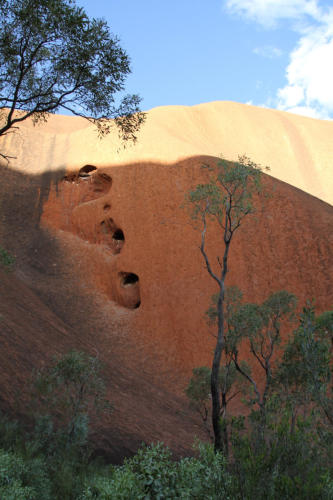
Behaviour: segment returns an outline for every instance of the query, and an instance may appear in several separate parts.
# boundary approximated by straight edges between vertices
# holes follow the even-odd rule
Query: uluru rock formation
[[[2,166],[0,243],[16,257],[16,272],[4,275],[1,284],[2,343],[1,356],[1,395],[4,408],[14,408],[14,392],[19,389],[24,397],[24,383],[34,367],[47,362],[52,354],[66,352],[73,347],[97,354],[105,364],[109,395],[115,407],[114,414],[95,429],[96,446],[107,450],[115,459],[134,450],[141,441],[163,441],[180,454],[189,450],[195,434],[202,435],[199,419],[190,410],[183,393],[193,367],[210,363],[214,339],[208,334],[204,314],[215,288],[205,269],[198,247],[200,238],[182,205],[185,193],[203,179],[202,164],[214,165],[220,154],[231,161],[244,153],[258,163],[271,166],[270,175],[265,175],[264,184],[273,196],[259,200],[255,218],[248,218],[235,237],[231,252],[228,285],[237,284],[244,292],[245,300],[260,301],[273,291],[285,289],[296,294],[301,304],[315,296],[318,312],[327,309],[332,305],[332,193],[333,123],[229,102],[217,102],[191,107],[174,106],[154,109],[149,112],[136,144],[123,149],[115,133],[99,140],[94,128],[85,121],[74,117],[52,116],[46,124],[35,127],[29,122],[23,123],[18,132],[2,139],[2,151],[16,155],[9,166]],[[218,234],[210,227],[208,240],[210,256],[218,254],[220,245]]]

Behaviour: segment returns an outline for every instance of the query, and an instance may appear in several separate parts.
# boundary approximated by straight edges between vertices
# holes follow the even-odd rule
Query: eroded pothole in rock
[[[96,167],[92,165],[86,165],[80,169],[78,173],[78,177],[83,178],[89,178],[92,174],[93,172],[97,171],[97,167]]]
[[[119,284],[119,304],[130,309],[136,309],[140,307],[141,303],[140,288],[140,284],[138,275],[134,273],[130,272],[118,272]]]
[[[84,165],[77,173],[72,172],[68,174],[63,178],[63,182],[66,183],[67,189],[69,185],[75,189],[74,198],[77,199],[77,204],[79,204],[95,200],[105,195],[110,191],[112,184],[112,177],[104,172],[98,172],[97,166],[89,165]]]
[[[63,200],[68,201],[71,209],[70,226],[69,230],[84,240],[95,245],[102,246],[101,250],[110,252],[114,257],[121,252],[125,243],[125,235],[123,230],[110,215],[112,214],[111,208],[113,204],[108,196],[104,197],[111,189],[113,181],[111,176],[104,172],[100,172],[97,167],[87,164],[75,172],[70,172],[64,177],[60,187],[63,191]],[[110,267],[110,274],[106,273],[102,280],[105,284],[108,296],[119,305],[128,309],[138,309],[141,304],[140,281],[138,275],[132,272],[115,272],[115,260],[107,258],[106,262]],[[100,198],[97,204],[93,202]]]
[[[134,273],[126,273],[122,272],[124,273],[120,273],[121,277],[121,284],[123,287],[130,286],[131,286],[139,282],[139,280],[138,276]]]
[[[124,246],[125,241],[125,237],[123,232],[121,228],[117,227],[117,226],[112,218],[107,218],[101,222],[100,226],[101,230],[101,234],[100,239],[102,243],[109,247],[113,254],[119,254]]]

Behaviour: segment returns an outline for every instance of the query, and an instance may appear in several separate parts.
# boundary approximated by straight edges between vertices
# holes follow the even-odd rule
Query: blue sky
[[[77,4],[83,7],[90,17],[103,17],[108,23],[113,33],[120,38],[121,45],[130,56],[132,72],[127,81],[126,91],[139,94],[142,98],[142,109],[146,110],[163,105],[192,105],[218,100],[228,100],[279,109],[320,118],[333,119],[333,0],[132,0],[77,0]]]

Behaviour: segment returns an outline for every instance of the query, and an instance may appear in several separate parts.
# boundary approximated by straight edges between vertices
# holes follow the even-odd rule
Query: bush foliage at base
[[[226,459],[221,453],[216,453],[210,444],[197,444],[195,452],[196,456],[174,461],[169,450],[160,443],[142,447],[134,457],[125,460],[123,465],[115,466],[87,460],[85,454],[77,448],[67,455],[63,454],[63,442],[59,442],[59,453],[45,454],[36,441],[22,440],[11,444],[2,434],[1,445],[6,444],[7,449],[0,449],[0,498],[17,500],[62,499],[85,500],[182,499],[186,500],[227,499],[269,500],[288,499],[319,499],[328,500],[333,498],[333,477],[318,443],[314,442],[311,426],[304,422],[299,422],[292,438],[282,421],[272,432],[270,441],[258,443],[254,432],[243,432],[241,428],[234,433],[233,458]],[[1,425],[2,433],[5,426]]]
[[[331,350],[331,316],[315,318],[312,308],[305,308],[299,326],[285,347],[281,360],[275,368],[274,380],[270,383],[264,407],[255,404],[257,400],[248,394],[248,417],[230,415],[227,422],[229,453],[218,452],[209,444],[197,444],[193,456],[174,461],[170,451],[161,443],[143,447],[132,457],[119,466],[108,465],[91,459],[89,444],[89,419],[97,410],[110,412],[110,404],[105,398],[101,367],[97,359],[74,351],[54,361],[52,365],[36,374],[31,407],[35,420],[33,428],[28,430],[0,415],[0,498],[6,500],[46,500],[50,499],[73,500],[107,500],[192,499],[201,500],[228,499],[232,500],[333,499],[333,477],[332,470],[333,456]],[[207,390],[207,370],[198,370],[189,393],[200,405]]]

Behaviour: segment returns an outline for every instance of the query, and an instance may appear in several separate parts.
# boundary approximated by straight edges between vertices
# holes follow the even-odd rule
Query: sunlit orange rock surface
[[[333,123],[229,102],[218,102],[191,107],[170,106],[151,110],[135,144],[123,149],[115,133],[101,140],[88,122],[74,117],[54,116],[45,124],[35,127],[30,123],[23,123],[18,132],[2,139],[0,150],[17,157],[2,169],[1,196],[1,244],[16,256],[16,272],[3,275],[1,289],[1,395],[3,408],[15,410],[15,391],[20,390],[21,403],[26,400],[24,385],[33,369],[47,362],[51,356],[76,348],[98,355],[104,363],[109,395],[115,407],[114,413],[94,427],[96,447],[107,451],[114,461],[136,449],[140,442],[162,440],[180,454],[189,451],[195,434],[203,437],[199,419],[189,408],[183,393],[193,367],[210,363],[214,338],[209,333],[203,316],[215,287],[206,270],[199,251],[200,233],[192,225],[183,204],[185,193],[203,179],[202,164],[215,164],[220,154],[231,161],[243,154],[272,169],[263,181],[272,196],[258,200],[256,216],[246,220],[236,235],[231,249],[228,285],[236,284],[243,290],[245,300],[260,301],[273,291],[285,289],[298,295],[300,307],[308,299],[315,298],[319,313],[332,305],[332,194]],[[209,226],[208,239],[209,254],[214,263],[221,248],[219,233]]]

